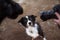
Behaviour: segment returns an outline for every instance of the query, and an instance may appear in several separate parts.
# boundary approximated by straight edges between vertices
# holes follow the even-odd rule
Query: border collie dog
[[[18,15],[23,13],[23,8],[17,3],[12,0],[0,0],[0,24],[4,18],[7,17],[12,19],[16,19]]]
[[[35,39],[36,38],[39,36],[40,36],[44,39],[42,40],[46,40],[45,36],[44,35],[40,25],[34,20],[36,20],[36,16],[32,15],[30,15],[28,16],[23,17],[18,21],[19,25],[21,23],[24,27],[26,30],[26,34],[31,37]]]

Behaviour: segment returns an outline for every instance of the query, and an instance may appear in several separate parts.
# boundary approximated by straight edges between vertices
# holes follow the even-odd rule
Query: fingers
[[[58,19],[60,19],[60,16],[57,12],[55,13]]]
[[[60,20],[56,19],[53,20],[57,23],[56,24],[60,25]]]
[[[55,22],[60,25],[60,14],[56,12],[57,13],[55,13],[58,19],[54,19]]]
[[[59,20],[55,19],[53,20],[58,24],[59,24]]]

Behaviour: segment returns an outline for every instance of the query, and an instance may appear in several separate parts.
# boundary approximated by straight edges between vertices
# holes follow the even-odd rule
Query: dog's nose
[[[31,25],[31,22],[29,22],[29,25]]]

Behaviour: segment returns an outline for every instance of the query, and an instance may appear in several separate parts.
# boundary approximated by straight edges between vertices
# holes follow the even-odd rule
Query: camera
[[[40,18],[44,21],[46,21],[50,19],[58,19],[56,15],[55,16],[55,12],[59,13],[60,15],[60,4],[55,5],[52,9],[53,10],[49,10],[40,12]]]

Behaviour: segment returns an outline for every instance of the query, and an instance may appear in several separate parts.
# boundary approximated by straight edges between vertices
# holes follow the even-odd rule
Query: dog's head
[[[20,23],[24,26],[26,27],[31,26],[33,26],[35,22],[36,16],[32,15],[27,16],[23,17],[17,22]]]

